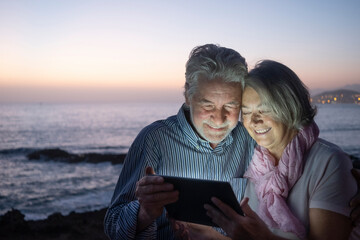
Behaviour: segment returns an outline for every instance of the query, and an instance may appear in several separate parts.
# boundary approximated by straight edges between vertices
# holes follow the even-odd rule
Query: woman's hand
[[[173,219],[169,218],[169,221],[173,230],[175,235],[175,239],[184,240],[191,240],[189,236],[189,231],[187,227],[187,222],[177,221]]]
[[[185,222],[173,220],[174,219],[169,219],[175,234],[175,238],[180,240],[231,240],[215,230],[211,227],[203,225]]]
[[[220,210],[220,211],[211,206],[207,204],[204,206],[207,211],[208,216],[213,219],[211,220],[222,228],[233,240],[240,239],[268,239],[274,236],[263,221],[259,217],[250,207],[248,204],[248,198],[244,198],[241,202],[240,205],[245,215],[246,216],[241,216],[230,207],[218,199],[214,197],[212,201]]]

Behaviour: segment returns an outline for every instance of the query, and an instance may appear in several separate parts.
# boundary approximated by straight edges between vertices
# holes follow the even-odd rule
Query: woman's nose
[[[252,113],[251,120],[251,121],[255,123],[260,123],[258,122],[262,121],[261,116],[259,114],[255,113],[253,115]]]

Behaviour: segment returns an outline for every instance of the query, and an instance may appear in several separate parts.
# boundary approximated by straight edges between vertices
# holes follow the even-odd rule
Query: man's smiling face
[[[197,92],[195,92],[191,99],[186,99],[186,103],[190,108],[191,121],[197,133],[204,139],[210,142],[210,145],[214,148],[235,128],[238,122],[241,104],[241,83],[227,83],[218,78],[211,81],[199,80],[198,84]]]

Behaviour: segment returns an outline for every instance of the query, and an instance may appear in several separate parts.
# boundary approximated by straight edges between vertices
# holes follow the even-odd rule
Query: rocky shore
[[[90,240],[104,240],[108,239],[104,233],[103,228],[103,222],[106,211],[106,208],[96,211],[81,213],[77,213],[73,212],[66,216],[59,213],[54,213],[44,220],[36,220],[38,221],[30,220],[28,221],[24,220],[24,215],[19,211],[14,209],[8,212],[4,215],[0,217],[0,239],[5,240],[79,240],[83,239]]]
[[[104,235],[103,222],[106,212],[106,208],[100,210],[81,213],[72,212],[68,215],[64,216],[60,213],[56,213],[52,214],[43,220],[25,220],[25,216],[19,210],[13,209],[9,211],[0,217],[0,239],[3,240],[75,240],[104,240],[109,239]],[[126,154],[100,154],[94,153],[78,154],[70,153],[59,148],[45,149],[33,151],[27,154],[28,161],[54,161],[65,162],[70,164],[74,164],[82,162],[93,163],[110,162],[113,164],[120,164],[124,161]]]

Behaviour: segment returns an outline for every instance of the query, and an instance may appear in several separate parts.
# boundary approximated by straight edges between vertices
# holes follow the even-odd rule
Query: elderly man
[[[209,44],[194,48],[186,64],[185,103],[180,109],[177,115],[156,122],[144,128],[139,134],[129,150],[109,208],[105,218],[105,233],[112,239],[173,239],[173,232],[170,225],[165,216],[164,205],[174,202],[178,199],[178,192],[172,189],[172,185],[164,183],[162,177],[150,176],[144,174],[153,173],[176,176],[227,181],[231,183],[240,201],[246,183],[242,178],[252,156],[255,143],[238,120],[240,111],[242,88],[247,71],[247,66],[244,58],[236,51],[215,45]]]

